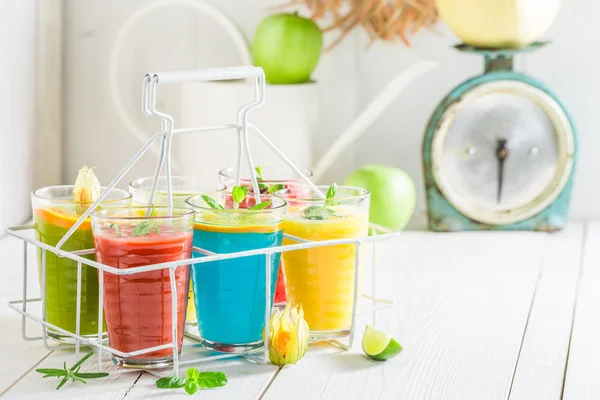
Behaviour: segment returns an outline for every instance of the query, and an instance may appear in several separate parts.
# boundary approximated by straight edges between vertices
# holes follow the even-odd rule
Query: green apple
[[[308,82],[320,58],[322,47],[322,33],[319,27],[311,20],[295,14],[275,14],[264,19],[256,30],[252,45],[252,53],[254,65],[263,67],[267,82],[274,84],[295,84]]]
[[[400,230],[404,229],[408,223],[414,212],[416,203],[416,192],[415,185],[411,177],[404,171],[393,167],[382,165],[366,165],[351,174],[346,180],[345,184],[348,186],[355,186],[367,189],[371,192],[370,213],[370,222],[384,226],[391,229]]]

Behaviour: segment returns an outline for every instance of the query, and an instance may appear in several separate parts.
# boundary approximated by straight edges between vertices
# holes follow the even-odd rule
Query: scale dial
[[[440,120],[433,138],[431,155],[434,179],[439,189],[448,201],[463,214],[473,220],[492,225],[508,224],[522,221],[537,214],[546,208],[560,195],[568,180],[573,167],[574,133],[568,117],[560,105],[544,91],[520,81],[504,80],[480,84],[450,105]]]

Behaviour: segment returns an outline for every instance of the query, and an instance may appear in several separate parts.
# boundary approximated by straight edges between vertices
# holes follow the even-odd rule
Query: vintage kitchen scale
[[[577,144],[575,127],[569,113],[556,96],[546,86],[532,78],[513,70],[513,59],[517,54],[534,51],[548,43],[537,42],[519,49],[481,49],[462,44],[455,47],[460,51],[482,55],[485,60],[485,70],[483,74],[467,80],[449,93],[436,109],[427,127],[423,145],[423,157],[429,225],[432,231],[489,230],[516,230],[555,231],[566,227],[577,152]]]

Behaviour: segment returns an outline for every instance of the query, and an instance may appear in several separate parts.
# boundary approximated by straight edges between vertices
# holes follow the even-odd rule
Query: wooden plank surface
[[[392,317],[385,319],[383,324],[405,346],[405,351],[397,358],[384,363],[369,360],[362,354],[359,342],[352,351],[334,356],[318,355],[308,357],[296,366],[287,367],[282,370],[266,392],[265,399],[296,398],[349,399],[458,399],[507,399],[529,312],[543,259],[542,254],[549,248],[548,235],[536,233],[463,233],[455,234],[405,233],[400,240],[378,252],[390,264],[380,272],[382,292],[398,301]],[[581,227],[577,225],[568,229],[576,236]]]
[[[582,272],[577,299],[566,374],[564,385],[564,393],[562,399],[567,400],[595,400],[600,398],[600,380],[598,374],[600,370],[600,245],[600,223],[589,223],[584,245]]]
[[[582,260],[582,245],[584,238],[584,224],[572,224],[571,229],[563,232],[550,235],[542,257],[543,263],[535,296],[510,396],[510,400],[560,399],[561,395],[571,332],[571,328]]]

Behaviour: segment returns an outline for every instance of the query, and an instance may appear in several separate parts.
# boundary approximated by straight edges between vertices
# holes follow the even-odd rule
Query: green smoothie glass
[[[48,187],[36,190],[31,194],[34,226],[36,238],[46,245],[55,246],[92,203],[78,202],[73,201],[73,185]],[[76,334],[77,270],[77,262],[68,258],[61,258],[47,250],[46,255],[46,321],[72,333]],[[82,265],[81,294],[80,335],[86,337],[96,337],[98,332],[98,271],[93,267]],[[64,244],[61,249],[67,251],[74,251],[95,248],[90,221],[88,217]],[[129,206],[132,194],[119,189],[112,189],[105,200],[101,203],[100,208]],[[72,342],[71,338],[48,328],[48,336],[61,342]],[[38,270],[41,281],[42,250],[38,249]],[[86,255],[85,258],[95,260],[94,255]]]

